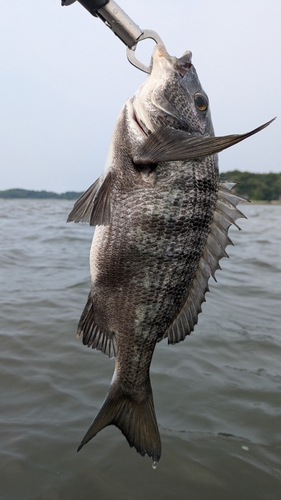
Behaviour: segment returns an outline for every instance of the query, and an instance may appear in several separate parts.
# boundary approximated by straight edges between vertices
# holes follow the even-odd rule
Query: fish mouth
[[[177,58],[169,55],[164,45],[158,43],[154,49],[152,60],[153,60],[152,68],[156,69],[158,66],[162,69],[167,68],[168,65],[173,69],[177,71],[181,77],[184,77],[188,70],[191,68],[192,64],[191,60],[192,58],[192,53],[190,50],[186,50],[181,58]]]
[[[192,52],[189,50],[187,50],[181,58],[177,59],[176,58],[175,68],[182,77],[184,77],[188,70],[191,68],[192,64],[191,60],[192,58]]]
[[[167,59],[171,59],[171,57],[168,53],[164,45],[162,44],[157,44],[154,49],[154,52],[153,57],[160,57],[158,58],[165,57]]]

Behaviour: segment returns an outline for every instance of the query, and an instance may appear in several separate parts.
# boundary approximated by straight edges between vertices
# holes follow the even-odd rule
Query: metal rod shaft
[[[109,0],[109,2],[103,7],[97,11],[98,15],[102,20],[121,40],[127,47],[132,48],[137,42],[139,38],[144,32],[139,27],[118,5],[114,0]]]

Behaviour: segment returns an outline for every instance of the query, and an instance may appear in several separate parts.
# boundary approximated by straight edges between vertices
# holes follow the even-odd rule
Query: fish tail
[[[149,381],[149,386],[145,392],[145,396],[133,396],[123,392],[117,384],[112,384],[102,407],[84,437],[77,451],[78,451],[99,432],[108,425],[114,425],[118,427],[124,435],[131,447],[135,447],[136,451],[143,456],[147,454],[152,459],[155,464],[159,461],[161,454],[161,442],[155,412],[151,387]]]

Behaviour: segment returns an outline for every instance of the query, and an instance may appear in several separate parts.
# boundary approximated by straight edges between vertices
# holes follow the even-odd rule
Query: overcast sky
[[[127,63],[124,46],[100,20],[93,17],[77,2],[68,7],[61,7],[60,0],[2,0],[0,15],[0,139],[1,162],[0,190],[12,188],[43,189],[59,192],[70,190],[83,191],[99,176],[102,171],[116,118],[125,100],[132,95],[147,76]],[[119,4],[140,27],[157,31],[165,42],[168,52],[179,57],[187,48],[193,52],[193,62],[203,86],[209,97],[216,135],[245,132],[278,115],[277,119],[267,130],[220,154],[220,171],[236,169],[254,172],[280,172],[281,112],[281,0],[118,0]],[[142,42],[139,46],[138,56],[148,64],[153,43]]]

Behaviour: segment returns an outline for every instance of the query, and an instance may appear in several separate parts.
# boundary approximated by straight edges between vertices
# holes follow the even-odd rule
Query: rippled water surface
[[[77,454],[77,447],[104,399],[113,370],[113,361],[101,353],[88,349],[75,337],[77,323],[90,288],[88,260],[92,229],[84,225],[65,224],[66,217],[72,206],[72,202],[51,200],[0,200],[0,301],[0,389],[1,397],[0,500],[91,500],[130,499],[193,500],[281,500],[281,205],[246,205],[241,208],[249,218],[240,222],[243,231],[232,230],[231,235],[236,247],[228,247],[231,259],[222,261],[223,270],[217,273],[218,284],[213,282],[197,326],[191,336],[177,346],[168,346],[165,341],[157,345],[152,365],[152,384],[163,449],[161,461],[154,471],[150,459],[141,457],[129,446],[120,431],[112,426],[105,429]]]

